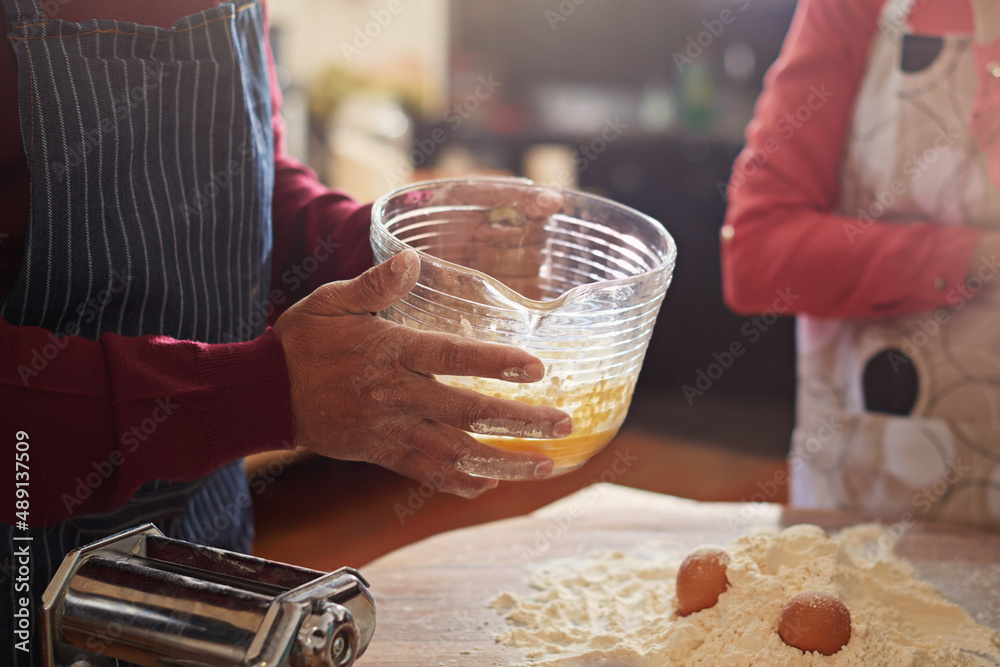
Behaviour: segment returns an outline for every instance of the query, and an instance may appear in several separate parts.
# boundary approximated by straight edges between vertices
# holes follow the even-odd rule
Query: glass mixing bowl
[[[476,178],[416,183],[383,196],[374,204],[371,242],[377,263],[411,247],[420,253],[421,272],[414,290],[379,315],[392,321],[418,329],[445,332],[516,346],[537,356],[546,366],[546,377],[538,383],[519,384],[484,378],[439,376],[440,382],[531,404],[555,406],[573,416],[574,433],[560,440],[472,434],[480,442],[511,450],[541,451],[553,459],[557,475],[583,465],[615,436],[625,417],[660,306],[671,279],[677,251],[673,240],[656,220],[618,203],[586,193],[540,187],[525,179]]]

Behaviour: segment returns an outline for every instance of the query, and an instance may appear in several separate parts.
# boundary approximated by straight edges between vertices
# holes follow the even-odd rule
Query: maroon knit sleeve
[[[292,446],[294,438],[286,366],[278,336],[269,328],[261,338],[245,343],[210,345],[176,340],[160,336],[124,337],[106,333],[96,342],[77,337],[56,337],[42,328],[14,326],[0,319],[0,424],[9,455],[0,457],[0,474],[15,480],[14,437],[22,431],[30,444],[30,525],[36,527],[120,506],[146,481],[157,479],[180,481],[198,478],[228,462],[253,453]],[[0,521],[14,522],[14,485],[6,484],[8,499],[1,502]]]
[[[42,328],[17,326],[0,319],[0,438],[9,445],[0,456],[0,473],[5,480],[0,521],[15,522],[15,478],[15,473],[28,468],[30,524],[36,527],[119,507],[145,482],[154,479],[181,481],[198,478],[231,461],[253,453],[293,446],[294,434],[287,369],[279,337],[269,328],[260,338],[246,343],[209,345],[157,336],[123,337],[107,333],[96,342],[77,337],[57,337]],[[0,254],[0,286],[10,286],[19,270],[27,210],[26,163],[14,122],[14,132],[0,131],[0,192],[13,192],[0,232],[0,251],[16,242],[18,250]],[[206,0],[182,0],[168,5],[131,4],[107,0],[60,6],[60,17],[71,21],[106,16],[163,26],[204,7]],[[0,90],[14,90],[16,67],[8,46],[0,55]],[[27,435],[30,460],[15,462],[14,442]],[[16,104],[1,95],[0,113],[6,111],[16,120]],[[343,197],[346,217],[360,208]],[[282,201],[294,201],[295,188]]]

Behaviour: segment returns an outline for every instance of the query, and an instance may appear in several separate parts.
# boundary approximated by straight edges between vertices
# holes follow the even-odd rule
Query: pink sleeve
[[[778,294],[794,294],[792,311],[826,317],[880,317],[920,311],[945,305],[950,294],[964,282],[974,248],[984,232],[970,228],[947,228],[928,222],[910,225],[862,221],[832,213],[838,199],[841,165],[846,135],[882,4],[880,0],[801,0],[780,57],[769,72],[746,137],[746,147],[736,161],[728,190],[729,207],[722,233],[723,296],[734,311],[749,314],[771,309]]]
[[[37,527],[121,506],[146,480],[159,479],[178,481],[195,479],[231,461],[252,453],[292,446],[293,432],[287,370],[278,336],[270,328],[262,337],[247,343],[211,345],[180,341],[158,336],[128,337],[106,334],[97,342],[75,337],[57,338],[42,328],[13,326],[0,318],[0,400],[4,437],[10,443],[20,430],[27,434],[30,447],[30,525]],[[7,501],[2,503],[0,521],[14,523],[13,484],[8,483]],[[0,474],[14,481],[14,456],[2,456]]]
[[[970,127],[981,149],[987,157],[989,174],[992,182],[1000,187],[1000,116],[997,112],[1000,107],[1000,39],[989,45],[974,44],[974,51],[979,83]]]
[[[359,204],[344,193],[332,190],[320,183],[314,172],[285,153],[285,126],[281,115],[282,97],[269,42],[268,55],[270,60],[275,146],[275,179],[273,209],[274,242],[272,256],[271,322],[289,306],[326,282],[356,277],[373,265],[369,237],[371,206]]]

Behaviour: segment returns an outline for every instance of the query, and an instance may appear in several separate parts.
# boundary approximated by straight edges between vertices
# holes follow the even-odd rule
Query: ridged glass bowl
[[[624,421],[657,315],[672,275],[677,252],[673,240],[656,220],[620,204],[582,192],[544,188],[523,179],[478,178],[429,181],[408,186],[381,197],[374,205],[371,241],[377,263],[411,247],[421,255],[420,278],[410,294],[379,315],[392,321],[418,329],[445,332],[519,347],[539,357],[546,366],[546,377],[538,383],[519,384],[484,378],[440,376],[439,381],[495,396],[559,408],[573,416],[574,434],[562,439],[513,438],[500,433],[474,436],[482,442],[511,450],[542,451],[555,461],[556,474],[566,472],[586,462],[612,439]]]

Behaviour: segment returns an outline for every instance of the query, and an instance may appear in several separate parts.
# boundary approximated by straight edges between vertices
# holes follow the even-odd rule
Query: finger
[[[513,452],[481,443],[467,434],[437,422],[425,421],[414,426],[409,443],[423,453],[459,473],[492,479],[514,481],[540,479],[550,476],[554,468],[554,462],[547,456],[538,452]]]
[[[563,411],[548,406],[533,406],[519,401],[488,396],[470,389],[448,386],[434,380],[430,380],[410,395],[415,397],[414,405],[408,406],[414,413],[460,430],[485,435],[548,439],[566,437],[572,433],[573,425],[571,417]]]
[[[420,262],[419,257],[413,249],[407,249],[351,280],[328,283],[316,289],[309,298],[308,305],[326,315],[362,314],[384,310],[407,294],[413,288],[419,276]]]
[[[435,197],[436,202],[445,205],[461,205],[482,206],[488,208],[500,205],[513,205],[516,201],[515,192],[524,188],[527,182],[523,185],[513,185],[482,180],[470,180],[466,181],[456,181],[439,192]]]
[[[435,199],[440,203],[447,205],[467,205],[475,203],[480,203],[480,199],[483,189],[465,181],[461,181],[450,185],[436,194]]]
[[[493,210],[502,209],[512,209],[518,212],[525,218],[531,220],[542,220],[561,210],[563,203],[563,195],[557,190],[533,186],[511,185],[509,186],[499,186],[481,195],[478,202],[489,209]]]
[[[563,204],[563,196],[558,190],[547,188],[539,188],[526,182],[522,183],[500,184],[470,181],[455,183],[436,195],[434,203],[445,205],[466,205],[481,206],[487,209],[499,207],[513,207],[519,209],[528,219],[543,219],[559,211]]]
[[[447,493],[470,499],[475,498],[498,486],[498,480],[484,477],[477,477],[458,471],[453,466],[431,457],[417,449],[410,449],[397,464],[390,466],[393,470],[422,484],[427,484],[436,491]]]
[[[544,219],[558,212],[563,207],[563,195],[557,190],[545,188],[526,192],[522,192],[518,201],[518,205],[529,219]]]
[[[426,375],[447,375],[483,377],[521,383],[541,381],[545,374],[544,366],[538,358],[516,347],[474,340],[453,334],[407,330],[406,340],[400,353],[400,363],[409,370]]]

